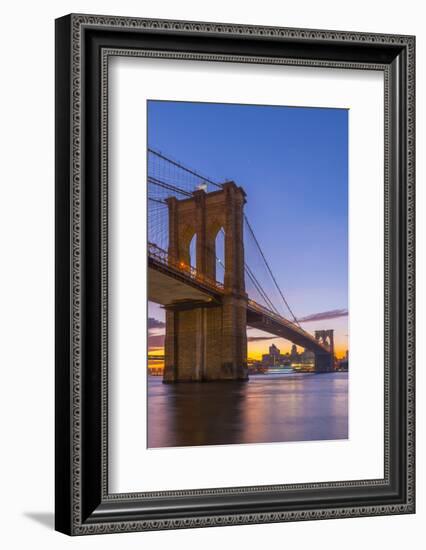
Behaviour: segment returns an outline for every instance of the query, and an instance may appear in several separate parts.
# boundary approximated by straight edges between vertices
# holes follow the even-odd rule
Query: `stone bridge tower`
[[[330,329],[331,330],[315,330],[315,336],[316,340],[328,347],[329,353],[325,352],[323,353],[315,352],[315,372],[329,372],[333,371],[334,367],[334,358],[335,354],[334,347],[334,330]]]
[[[226,182],[220,190],[208,193],[203,190],[194,191],[191,198],[179,200],[174,197],[168,198],[169,228],[169,245],[168,254],[171,261],[178,261],[184,268],[190,264],[190,243],[196,234],[196,274],[216,281],[216,236],[222,228],[225,236],[225,261],[224,294],[220,302],[203,303],[187,301],[173,302],[166,306],[166,325],[164,382],[223,380],[244,380],[248,379],[247,364],[247,338],[246,334],[247,296],[245,290],[243,228],[243,212],[245,201],[245,191],[233,182]]]

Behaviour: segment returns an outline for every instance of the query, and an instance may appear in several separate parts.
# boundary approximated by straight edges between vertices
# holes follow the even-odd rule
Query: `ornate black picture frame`
[[[414,513],[414,264],[415,38],[407,36],[131,18],[72,14],[56,20],[56,529],[70,535],[77,535],[180,528]],[[108,116],[107,80],[108,58],[112,55],[121,55],[253,63],[266,63],[383,71],[385,83],[385,195],[385,386],[384,479],[307,484],[240,487],[146,493],[112,494],[108,493],[107,444],[108,363],[107,346],[107,227],[107,167],[106,132]]]

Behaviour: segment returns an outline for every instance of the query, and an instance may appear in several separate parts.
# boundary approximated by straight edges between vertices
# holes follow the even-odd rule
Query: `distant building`
[[[278,366],[288,362],[288,356],[280,354],[280,349],[273,343],[269,348],[269,354],[262,354],[262,365],[265,367],[269,367]]]
[[[293,345],[291,349],[290,358],[291,364],[300,366],[305,365],[313,365],[315,361],[315,353],[305,348],[302,353],[298,353],[296,345]]]
[[[303,352],[300,355],[300,363],[305,364],[313,364],[315,361],[315,356],[314,352],[310,351],[305,348]]]
[[[343,371],[348,371],[349,365],[349,354],[348,350],[346,350],[345,355],[345,357],[338,362],[338,370]]]
[[[299,355],[297,351],[297,347],[294,343],[291,348],[290,356],[290,360],[293,362],[298,362],[299,360]]]
[[[305,348],[300,354],[297,350],[297,346],[293,344],[290,353],[281,354],[280,349],[273,343],[269,348],[269,353],[262,355],[261,365],[265,368],[277,366],[291,365],[296,367],[296,368],[313,367],[315,362],[315,353]]]

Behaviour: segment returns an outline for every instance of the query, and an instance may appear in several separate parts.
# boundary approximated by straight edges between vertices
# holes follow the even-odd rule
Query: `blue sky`
[[[246,214],[277,279],[297,318],[334,310],[342,310],[348,308],[348,111],[343,109],[297,108],[293,107],[148,101],[148,145],[218,181],[233,180],[247,192]],[[311,331],[317,328],[335,328],[336,338],[341,346],[345,345],[347,334],[347,317],[328,318],[326,321],[305,324],[304,328]],[[150,308],[154,315],[159,308]]]

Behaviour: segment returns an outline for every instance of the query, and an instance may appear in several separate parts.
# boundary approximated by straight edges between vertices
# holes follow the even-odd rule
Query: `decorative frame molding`
[[[300,29],[84,15],[70,15],[56,21],[56,230],[57,237],[56,286],[56,529],[74,535],[162,529],[410,513],[414,512],[414,273],[415,38],[411,36],[386,35]],[[383,480],[372,480],[145,493],[109,494],[107,470],[107,411],[108,389],[107,369],[108,263],[108,171],[107,134],[108,112],[108,58],[115,55],[251,63],[265,63],[384,71],[385,81],[385,421],[385,475]],[[220,496],[223,501],[215,513],[203,513],[203,502]],[[175,498],[187,498],[188,510],[178,513],[172,506]],[[205,51],[204,38],[214,38],[215,51]],[[93,211],[87,206],[89,194],[98,206]],[[329,500],[328,504],[317,499],[322,492]],[[180,40],[183,44],[175,50],[172,44]],[[194,44],[203,51],[194,52]]]

